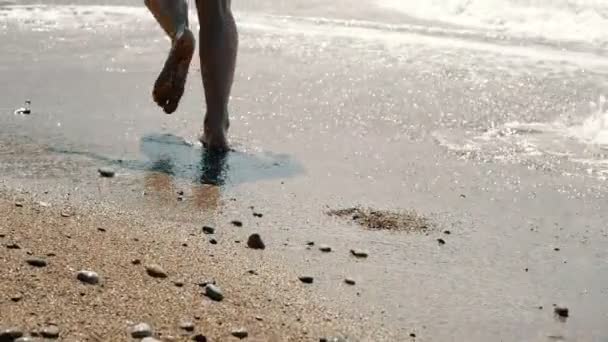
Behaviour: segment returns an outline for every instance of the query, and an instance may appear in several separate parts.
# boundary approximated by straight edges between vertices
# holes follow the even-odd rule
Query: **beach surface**
[[[0,1],[0,215],[0,334],[9,327],[39,339],[50,334],[63,341],[131,341],[134,325],[148,323],[157,339],[227,341],[242,338],[253,341],[376,341],[606,341],[608,337],[608,200],[608,103],[608,37],[594,28],[608,17],[606,6],[583,0],[532,6],[525,1],[494,0],[506,10],[491,12],[478,1],[452,1],[448,8],[436,0],[418,8],[395,1],[298,1],[260,0],[234,3],[240,34],[238,66],[230,107],[232,152],[221,158],[207,153],[197,141],[205,112],[199,62],[194,58],[182,103],[174,115],[165,115],[151,100],[152,87],[170,45],[140,1]],[[85,284],[76,275],[84,269],[98,273],[97,284]],[[206,296],[206,285],[213,283],[224,293],[222,302]],[[247,241],[251,234],[260,234],[266,249],[249,248]],[[160,267],[167,277],[149,275],[150,266]],[[100,167],[116,172],[112,178],[99,176]],[[30,114],[17,110],[30,100]],[[198,26],[191,3],[192,26]]]

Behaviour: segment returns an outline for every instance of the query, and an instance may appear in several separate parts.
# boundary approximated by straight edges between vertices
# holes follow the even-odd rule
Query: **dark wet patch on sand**
[[[351,220],[356,223],[367,229],[374,230],[404,231],[409,232],[423,232],[429,230],[432,226],[430,220],[413,210],[407,211],[390,211],[378,210],[367,208],[354,207],[350,208],[328,211],[327,215]]]

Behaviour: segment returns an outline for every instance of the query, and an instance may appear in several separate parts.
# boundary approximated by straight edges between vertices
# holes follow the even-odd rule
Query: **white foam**
[[[410,16],[428,20],[439,21],[466,27],[473,27],[504,32],[511,35],[530,37],[540,37],[552,40],[580,41],[593,44],[606,46],[608,42],[608,35],[606,29],[608,25],[608,1],[604,0],[426,0],[422,1],[404,0],[377,0],[377,4],[383,8],[400,11]]]

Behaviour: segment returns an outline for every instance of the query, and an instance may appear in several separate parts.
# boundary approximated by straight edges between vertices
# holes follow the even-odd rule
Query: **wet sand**
[[[3,191],[2,255],[13,278],[2,276],[1,287],[26,292],[18,304],[3,296],[0,326],[10,323],[29,331],[54,319],[66,335],[75,336],[89,324],[102,341],[109,335],[127,339],[130,322],[148,321],[162,334],[178,335],[177,320],[201,315],[197,330],[215,340],[225,340],[234,325],[247,327],[251,340],[317,340],[322,336],[343,334],[355,341],[407,341],[414,332],[417,341],[564,340],[602,341],[606,336],[608,297],[606,186],[601,165],[591,167],[569,155],[532,153],[524,143],[546,135],[521,131],[516,144],[484,140],[491,148],[478,148],[468,136],[479,137],[512,121],[552,123],[561,115],[580,120],[590,115],[588,103],[607,91],[608,61],[600,54],[462,38],[399,30],[381,23],[405,20],[394,13],[373,12],[377,26],[339,20],[365,17],[365,7],[342,9],[338,2],[324,22],[314,19],[324,15],[321,4],[285,2],[270,12],[268,1],[252,2],[238,12],[242,42],[232,106],[231,138],[237,151],[220,161],[209,157],[195,142],[202,119],[202,90],[195,61],[179,112],[167,117],[152,104],[150,88],[166,54],[167,42],[142,7],[99,14],[99,9],[76,9],[81,21],[69,21],[73,9],[63,8],[43,22],[7,20],[1,24],[0,87],[0,168]],[[328,216],[326,212],[356,207],[385,211],[414,211],[433,223],[428,231],[365,230],[356,223]],[[194,282],[200,278],[215,278],[227,297],[224,303],[209,303]],[[160,263],[170,275],[166,280],[151,280],[131,260]],[[99,272],[104,288],[81,286],[73,277],[83,267]],[[46,269],[33,269],[22,263],[28,250],[37,255],[55,252]],[[248,235],[260,232],[268,248],[255,252],[243,247]],[[218,227],[218,245],[212,248],[199,230],[205,224]],[[554,317],[553,303],[568,306],[571,315],[565,322]],[[37,275],[34,284],[55,294],[51,297],[25,287],[31,273]],[[12,114],[27,99],[32,99],[32,113],[26,117]],[[97,169],[111,165],[118,172],[113,179],[100,178]],[[23,250],[5,249],[9,239],[19,239]],[[314,276],[314,283],[305,287],[297,278],[303,275]],[[367,251],[367,259],[352,258],[350,249]],[[75,208],[76,217],[60,217],[63,207]],[[181,290],[170,282],[179,276],[187,280]],[[133,300],[112,301],[123,290]],[[21,196],[28,203],[20,209],[13,205]],[[104,308],[98,321],[92,303]],[[255,278],[246,273],[251,268],[263,270]],[[332,246],[331,254],[318,251],[320,245]],[[39,200],[52,205],[35,212]],[[114,305],[120,316],[115,320],[108,312]],[[354,287],[343,283],[347,276],[357,281]],[[244,222],[240,229],[229,223],[234,219]],[[16,315],[5,315],[6,308],[16,308]],[[109,227],[104,234],[96,230],[100,225]],[[94,242],[104,248],[88,248]]]

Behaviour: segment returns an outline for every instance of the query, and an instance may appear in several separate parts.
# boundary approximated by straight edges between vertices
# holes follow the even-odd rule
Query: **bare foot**
[[[183,94],[189,68],[195,47],[195,40],[191,31],[186,29],[182,35],[177,39],[173,45],[162,70],[155,83],[153,93],[153,100],[168,114],[173,113],[177,108],[180,100]]]
[[[226,152],[230,150],[227,139],[227,125],[225,125],[225,128],[219,129],[212,129],[208,126],[204,127],[202,131],[199,138],[200,141],[203,145],[207,149],[219,152]]]

